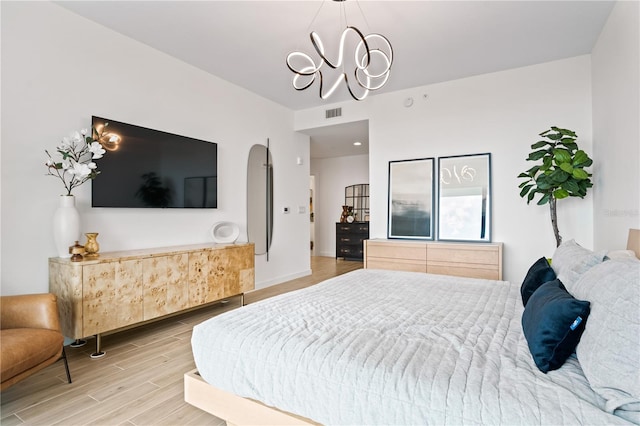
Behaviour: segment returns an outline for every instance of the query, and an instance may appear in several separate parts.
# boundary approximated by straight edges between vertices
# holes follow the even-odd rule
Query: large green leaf
[[[522,172],[524,173],[521,173],[516,177],[521,178],[530,178],[529,174]]]
[[[550,144],[548,141],[541,140],[531,145],[531,148],[534,149],[538,149]]]
[[[562,163],[559,165],[560,169],[561,169],[567,173],[571,174],[573,172],[573,168],[571,164],[569,163]]]
[[[577,137],[576,133],[571,130],[567,129],[554,128],[554,130],[558,131],[560,133],[564,136],[569,136],[575,138]]]
[[[562,137],[563,136],[559,133],[553,133],[555,134],[550,134],[545,136],[549,138],[550,139],[556,141],[561,139]]]
[[[528,193],[531,188],[533,188],[534,185],[530,184],[522,188],[521,193],[520,191],[520,196],[523,197]]]
[[[566,146],[568,144],[573,144],[575,141],[575,139],[566,137],[560,140],[559,143],[564,145]]]
[[[589,167],[593,164],[593,160],[589,158],[589,159],[584,162],[580,164],[575,165],[575,167],[580,167],[584,168],[585,167]]]
[[[547,150],[540,150],[530,153],[529,155],[527,159],[527,160],[531,161],[535,161],[540,159],[542,158],[548,153]]]
[[[570,192],[571,194],[575,193],[579,193],[580,189],[580,187],[577,182],[573,179],[568,179],[568,180],[562,183],[561,187],[566,190]]]
[[[545,193],[542,198],[536,203],[539,205],[543,205],[549,202],[550,198],[550,194],[549,193]]]
[[[587,154],[582,150],[578,150],[575,154],[573,160],[573,165],[578,165],[583,163],[589,160],[589,158]]]
[[[538,165],[532,167],[524,173],[529,175],[527,176],[534,177],[536,173],[540,170],[540,166]]]
[[[581,169],[574,169],[573,172],[573,177],[579,180],[588,179],[589,177],[589,175],[585,170]]]
[[[518,187],[521,188],[530,183],[531,181],[530,177],[528,180],[524,181],[521,183],[520,183]]]
[[[535,195],[538,191],[534,189],[528,195],[527,200],[527,204],[529,204],[531,202]]]
[[[553,196],[557,199],[561,199],[566,198],[569,196],[569,192],[564,189],[558,189],[553,192]]]
[[[563,163],[571,162],[571,155],[569,151],[565,149],[557,148],[553,150],[554,158],[555,160],[558,164]]]
[[[592,187],[592,183],[588,180],[584,179],[586,180],[578,180],[577,183],[580,189],[580,193],[586,193],[586,190],[591,187]]]
[[[537,187],[541,190],[547,190],[552,188],[553,186],[550,181],[548,176],[544,175],[540,175],[536,180],[536,183]]]
[[[556,168],[549,176],[551,185],[554,187],[558,186],[563,182],[565,182],[569,177],[571,175],[560,168]]]

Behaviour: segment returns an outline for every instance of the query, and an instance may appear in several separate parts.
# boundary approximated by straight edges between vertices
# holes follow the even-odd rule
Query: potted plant
[[[526,197],[528,205],[538,193],[541,197],[536,203],[540,205],[549,204],[550,208],[551,221],[557,246],[561,245],[562,239],[558,230],[556,201],[568,197],[578,197],[583,198],[587,194],[587,190],[593,186],[590,178],[592,174],[588,173],[585,168],[591,166],[593,161],[584,151],[578,148],[576,133],[571,130],[554,127],[539,134],[543,139],[531,145],[532,150],[526,161],[534,161],[538,163],[517,177],[526,179],[519,185],[521,197]]]

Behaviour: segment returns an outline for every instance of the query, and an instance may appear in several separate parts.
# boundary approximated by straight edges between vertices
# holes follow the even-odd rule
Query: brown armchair
[[[0,391],[22,380],[55,362],[62,357],[64,361],[68,382],[72,383],[63,344],[65,339],[61,333],[56,296],[52,294],[31,294],[15,296],[0,296],[0,374],[1,378]]]

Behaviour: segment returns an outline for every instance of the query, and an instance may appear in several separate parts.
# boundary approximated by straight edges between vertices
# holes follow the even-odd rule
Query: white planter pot
[[[68,258],[71,256],[69,252],[69,247],[79,240],[80,234],[80,217],[75,205],[75,197],[72,195],[64,195],[60,197],[60,203],[53,216],[53,230],[54,240],[58,256],[62,258]]]

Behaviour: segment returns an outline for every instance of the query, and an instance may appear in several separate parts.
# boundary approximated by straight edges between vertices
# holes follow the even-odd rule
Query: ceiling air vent
[[[339,117],[342,115],[342,111],[341,107],[337,108],[331,109],[325,111],[325,118],[327,119],[332,118]]]

